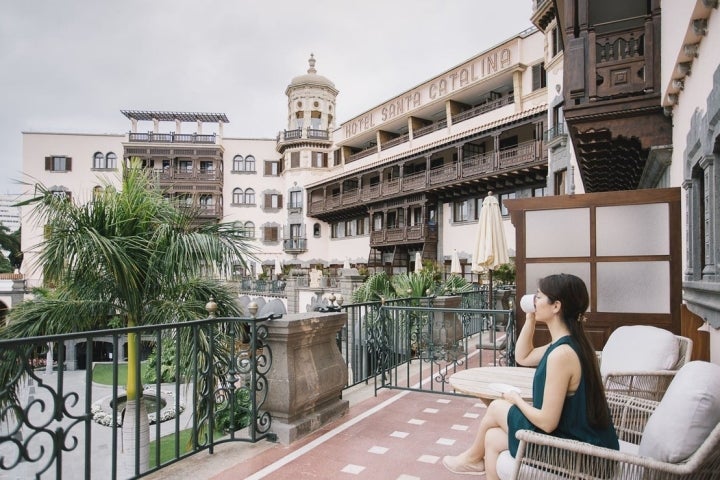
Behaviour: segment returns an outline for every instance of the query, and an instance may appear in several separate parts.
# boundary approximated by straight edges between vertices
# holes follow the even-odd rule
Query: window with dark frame
[[[45,171],[62,172],[67,172],[72,171],[72,157],[63,156],[57,155],[59,156],[49,156],[45,157]]]
[[[264,209],[278,209],[282,208],[282,194],[277,194],[271,193],[273,194],[265,194],[264,199]]]
[[[251,155],[248,155],[245,159],[244,170],[247,172],[255,172],[256,170],[256,164],[255,157]]]
[[[248,205],[253,205],[256,203],[255,198],[255,194],[254,189],[250,188],[249,188],[245,190],[244,197],[244,203]]]
[[[293,209],[302,209],[302,191],[298,190],[289,192],[289,199],[288,208]]]
[[[547,80],[545,66],[544,62],[540,63],[532,66],[532,90],[534,91],[546,87]]]
[[[264,161],[264,176],[279,176],[281,172],[281,165],[279,161]]]
[[[280,228],[277,226],[263,226],[263,241],[268,242],[277,242],[279,237],[278,233]]]
[[[237,155],[233,158],[233,162],[232,171],[235,172],[239,172],[243,171],[244,167],[244,163],[243,158],[241,155]]]

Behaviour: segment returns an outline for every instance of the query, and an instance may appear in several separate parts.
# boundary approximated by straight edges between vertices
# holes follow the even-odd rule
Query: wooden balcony
[[[156,178],[161,182],[187,181],[209,183],[219,182],[222,183],[223,179],[222,171],[217,170],[195,170],[193,169],[168,168],[161,170],[156,170],[157,173]]]
[[[420,224],[403,226],[387,228],[371,232],[370,239],[370,247],[380,247],[401,244],[421,243],[430,242],[437,242],[437,229],[436,225]]]
[[[456,187],[481,180],[485,178],[512,175],[514,171],[520,175],[536,169],[541,169],[547,166],[547,151],[540,142],[530,141],[507,149],[466,157],[459,163],[446,164],[427,171],[423,171],[369,185],[362,186],[356,189],[330,195],[325,198],[311,198],[308,214],[320,218],[341,215],[342,210],[362,208],[369,203],[421,192],[437,190],[451,190]],[[318,190],[311,192],[317,194]]]

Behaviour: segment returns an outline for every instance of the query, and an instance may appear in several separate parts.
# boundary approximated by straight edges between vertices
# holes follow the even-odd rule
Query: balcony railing
[[[495,310],[487,304],[487,291],[474,290],[455,297],[407,298],[378,302],[343,305],[341,309],[347,312],[347,326],[341,331],[338,341],[343,355],[352,371],[355,385],[374,378],[376,390],[382,388],[409,388],[406,383],[407,374],[414,370],[412,374],[429,380],[410,388],[425,391],[454,393],[449,387],[448,376],[458,370],[468,368],[471,339],[476,338],[482,348],[492,349],[494,353],[492,364],[514,365],[515,327],[513,312],[509,310]],[[436,307],[441,303],[455,303],[460,308]]]
[[[222,172],[217,170],[196,170],[191,168],[187,169],[183,168],[167,168],[160,170],[155,170],[158,181],[165,181],[188,180],[207,182],[222,182],[223,178]]]
[[[308,128],[307,131],[307,137],[310,139],[320,139],[325,140],[329,139],[329,133],[327,130],[317,129]]]
[[[130,132],[128,135],[128,142],[145,143],[180,143],[203,144],[216,144],[216,134],[188,134],[166,133],[156,133],[152,132],[144,133]]]
[[[381,147],[384,151],[384,149],[388,149],[394,146],[407,142],[409,138],[409,134],[404,134],[390,140],[381,144]]]
[[[267,376],[273,362],[272,352],[266,342],[268,331],[265,318],[219,318],[144,327],[127,328],[0,341],[0,361],[11,371],[0,389],[0,401],[9,402],[11,389],[16,394],[17,403],[3,405],[0,429],[0,475],[15,478],[134,478],[141,474],[152,472],[201,451],[212,451],[219,444],[233,441],[254,442],[267,438],[273,439],[271,415],[264,410],[269,388]],[[125,385],[119,384],[119,372],[128,364],[123,358],[130,341],[139,352],[154,352],[157,363],[138,358],[133,369],[147,371],[143,378],[138,375],[134,386],[147,404],[147,418],[131,417],[125,414]],[[150,468],[141,461],[141,451],[147,457],[147,445],[139,449],[132,431],[149,428],[149,437],[157,444]],[[93,383],[93,367],[103,360],[111,373],[108,388],[98,388]],[[168,458],[160,458],[160,442],[167,446]],[[190,441],[179,440],[188,428]]]
[[[326,129],[316,129],[308,127],[306,128],[301,128],[290,130],[285,130],[278,133],[277,140],[279,142],[285,142],[303,139],[329,140],[329,131]]]
[[[557,137],[561,135],[566,135],[564,123],[560,123],[554,127],[549,129],[544,132],[543,138],[546,143],[551,142]]]
[[[283,339],[270,339],[270,316],[259,318],[216,318],[180,323],[0,341],[0,361],[16,369],[0,388],[0,399],[7,400],[9,387],[17,388],[18,401],[13,408],[1,411],[5,416],[0,424],[0,469],[4,478],[134,478],[155,472],[203,451],[213,453],[218,444],[235,441],[252,442],[275,439],[268,398],[276,386],[271,377],[274,341],[282,345]],[[406,298],[338,306],[346,315],[346,322],[335,339],[350,374],[347,387],[374,382],[375,388],[406,388],[405,378],[429,378],[411,388],[422,391],[451,393],[447,376],[460,369],[483,365],[483,354],[473,357],[475,343],[495,353],[493,364],[513,365],[515,336],[512,310],[496,310],[487,304],[487,292],[477,290],[461,294],[457,309],[449,306],[453,297]],[[162,398],[148,409],[149,436],[156,443],[149,470],[140,470],[140,452],[132,435],[121,434],[124,418],[119,398],[125,393],[118,379],[128,341],[132,341],[138,350],[152,351],[163,360],[144,370],[155,373],[156,381],[137,378],[136,388],[146,397]],[[95,385],[90,367],[101,356],[112,373],[110,386]],[[140,417],[133,424],[124,426],[140,430]],[[140,371],[143,361],[139,357],[133,367]],[[283,412],[293,406],[275,405]],[[184,439],[186,428],[190,434],[190,441]],[[318,385],[310,384],[313,393]]]
[[[646,92],[654,88],[654,79],[652,74],[648,74],[648,65],[652,65],[654,61],[654,53],[650,47],[653,42],[647,42],[647,38],[653,38],[653,25],[652,21],[646,21],[644,26],[605,34],[601,34],[594,31],[589,31],[588,40],[591,50],[591,57],[589,78],[603,80],[599,83],[594,81],[588,84],[589,98],[601,97],[602,98],[637,92]],[[627,21],[641,22],[642,17],[636,17]],[[605,27],[611,28],[615,25],[606,24]],[[624,25],[624,22],[615,22],[619,25]]]
[[[442,120],[420,128],[413,131],[414,138],[420,137],[441,129],[446,128],[447,124],[447,120]]]
[[[489,111],[494,110],[506,105],[513,104],[514,102],[514,96],[508,95],[495,100],[494,100],[459,113],[452,116],[453,124],[478,116]]]
[[[437,227],[433,224],[417,224],[415,225],[388,227],[383,229],[372,231],[370,237],[370,246],[374,247],[390,245],[395,245],[401,243],[412,243],[433,242],[437,242]]]
[[[307,238],[297,237],[295,238],[288,238],[283,240],[283,248],[286,253],[301,253],[307,251]]]
[[[347,162],[351,162],[365,157],[369,156],[378,152],[378,148],[376,145],[360,151],[351,155],[348,157]]]
[[[491,152],[465,157],[460,164],[454,163],[434,168],[428,172],[424,171],[410,174],[403,177],[396,177],[390,180],[383,180],[379,183],[368,185],[346,192],[333,194],[325,199],[313,199],[309,209],[309,214],[316,215],[331,211],[341,206],[346,207],[360,206],[365,202],[373,200],[393,197],[405,193],[423,191],[430,188],[446,187],[464,181],[475,178],[488,176],[496,172],[516,169],[545,162],[547,153],[540,142],[530,141],[495,152]]]

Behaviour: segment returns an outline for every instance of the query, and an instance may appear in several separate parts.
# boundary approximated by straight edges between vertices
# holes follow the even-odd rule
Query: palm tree
[[[7,327],[0,331],[0,336],[13,338],[64,333],[119,326],[131,327],[199,319],[207,316],[204,307],[210,296],[219,304],[218,314],[222,316],[240,316],[240,311],[232,293],[217,280],[207,278],[207,271],[229,276],[234,264],[244,264],[251,251],[242,234],[230,224],[199,225],[191,212],[179,210],[161,194],[136,159],[123,173],[122,187],[119,191],[108,183],[86,204],[78,204],[57,196],[43,187],[38,187],[39,195],[25,203],[35,206],[32,215],[47,227],[45,239],[36,247],[41,252],[37,264],[43,268],[45,282],[55,286],[53,293],[22,303],[11,311]],[[134,432],[125,433],[126,427],[134,430],[136,414],[147,425],[147,420],[137,387],[140,383],[138,376],[139,355],[136,334],[128,334],[127,403],[123,425],[126,453],[134,448]],[[0,382],[12,377],[9,371],[17,362],[4,362],[0,367]],[[141,437],[141,459],[146,462],[148,438]],[[214,343],[219,338],[213,337],[205,340]],[[140,473],[148,468],[146,464],[140,466]],[[147,437],[147,427],[139,433]]]
[[[0,249],[9,252],[7,257],[3,251],[0,251],[0,273],[5,273],[12,272],[15,268],[19,268],[22,261],[22,254],[20,248],[20,229],[13,232],[6,226],[0,223]]]

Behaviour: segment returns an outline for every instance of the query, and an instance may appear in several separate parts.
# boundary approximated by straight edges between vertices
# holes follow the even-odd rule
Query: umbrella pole
[[[490,309],[494,309],[493,298],[493,270],[489,268],[489,281],[488,302],[488,308]]]
[[[493,269],[489,269],[489,283],[488,300],[489,304],[488,308],[491,310],[494,310],[493,293]],[[496,318],[494,312],[491,315],[492,320],[489,328],[491,329],[490,336],[493,346],[493,350],[496,346],[496,331],[495,326],[496,322]],[[495,355],[497,354],[496,350],[493,351]]]

